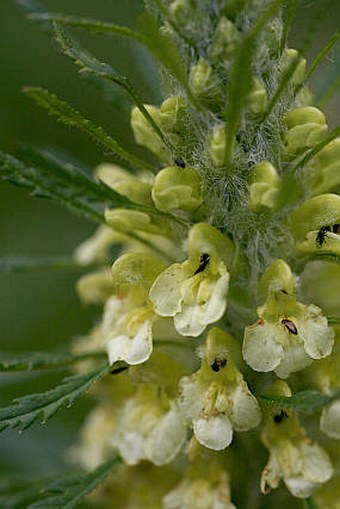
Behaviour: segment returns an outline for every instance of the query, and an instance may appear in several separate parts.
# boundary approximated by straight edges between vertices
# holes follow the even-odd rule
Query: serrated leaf
[[[96,222],[105,223],[103,211],[106,207],[132,209],[160,215],[154,207],[146,206],[133,202],[104,184],[105,183],[95,181],[69,164],[65,165],[61,164],[48,154],[44,152],[39,152],[27,147],[22,153],[24,162],[0,151],[0,177],[15,185],[29,189],[34,196],[50,199]]]
[[[42,482],[34,480],[26,480],[23,482],[16,482],[12,483],[8,482],[7,487],[5,486],[0,487],[0,505],[1,509],[27,509],[28,505],[37,499],[39,495],[40,490],[42,487]]]
[[[106,357],[106,353],[102,351],[94,351],[85,353],[77,354],[67,353],[63,354],[39,352],[34,352],[24,355],[15,355],[0,353],[0,371],[30,371],[43,369],[62,368],[77,362],[89,359],[104,358]]]
[[[31,11],[28,17],[33,20],[40,21],[45,21],[56,22],[61,25],[84,29],[89,32],[95,34],[110,34],[127,38],[136,41],[145,45],[147,41],[144,35],[134,31],[127,27],[119,25],[90,18],[80,17],[70,15],[66,15],[58,13],[44,12],[37,12]]]
[[[72,475],[52,482],[42,492],[46,497],[28,506],[27,509],[46,509],[50,508],[61,509],[73,509],[84,497],[95,489],[99,484],[103,482],[113,469],[120,464],[121,460],[118,456],[96,468],[96,469],[88,474],[84,474]]]
[[[35,101],[37,105],[47,110],[49,114],[58,118],[58,120],[66,125],[77,128],[92,138],[96,142],[112,153],[117,155],[134,166],[141,169],[148,170],[154,172],[154,167],[141,160],[136,156],[130,153],[118,144],[118,142],[105,132],[103,128],[97,126],[83,116],[75,109],[66,102],[61,100],[54,94],[40,87],[25,87],[23,90],[26,95]]]
[[[107,363],[85,374],[75,375],[65,378],[60,385],[46,392],[23,396],[14,400],[14,404],[4,408],[0,409],[0,432],[10,428],[19,428],[23,430],[28,428],[38,421],[44,423],[50,418],[62,407],[66,405],[70,406],[78,397],[87,392],[89,388],[109,371],[109,366]]]
[[[32,195],[43,198],[50,199],[66,207],[83,216],[96,222],[104,223],[105,221],[103,214],[95,205],[90,203],[86,200],[86,196],[81,196],[79,192],[79,188],[74,186],[64,175],[57,175],[41,168],[35,168],[31,166],[27,166],[17,159],[10,155],[0,151],[0,177],[15,185],[29,189]]]
[[[143,102],[128,79],[120,74],[106,63],[101,62],[88,52],[83,50],[75,40],[66,34],[58,25],[54,23],[55,39],[60,45],[64,53],[79,67],[81,72],[100,77],[116,84],[123,88],[141,112],[156,134],[168,147],[172,148],[170,143],[166,138],[164,134],[158,125],[151,116],[145,107]]]
[[[340,390],[330,395],[322,393],[316,390],[306,390],[297,393],[290,397],[266,395],[260,395],[257,397],[276,407],[287,408],[303,412],[313,412],[321,409],[340,397]]]

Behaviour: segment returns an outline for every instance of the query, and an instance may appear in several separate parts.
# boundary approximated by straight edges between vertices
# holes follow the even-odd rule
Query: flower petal
[[[128,465],[135,465],[141,460],[145,459],[144,448],[144,439],[143,435],[137,432],[122,432],[122,431],[113,436],[110,443],[112,446],[117,448],[120,454],[124,460]]]
[[[333,467],[329,457],[325,450],[316,443],[307,443],[303,443],[301,448],[303,455],[302,474],[306,480],[316,483],[323,483],[329,480],[333,474]]]
[[[152,302],[153,302],[156,313],[162,316],[173,316],[181,310],[182,297],[180,291],[181,285],[185,280],[185,279],[191,275],[191,272],[187,264],[183,264],[175,263],[163,271],[156,279],[151,287],[149,295]]]
[[[308,481],[302,476],[288,477],[290,478],[284,478],[284,481],[288,489],[292,495],[298,498],[308,498],[318,486],[319,484]]]
[[[320,429],[328,436],[336,439],[340,439],[340,400],[337,400],[327,407],[323,409],[321,416],[320,425]]]
[[[274,370],[281,362],[284,356],[284,351],[282,345],[276,340],[279,333],[276,327],[261,320],[257,321],[259,322],[245,328],[244,340],[242,350],[243,356],[245,360],[255,371],[266,372]]]
[[[289,377],[291,373],[299,371],[303,369],[312,363],[312,359],[306,354],[303,343],[291,337],[288,346],[289,347],[284,349],[284,357],[278,367],[274,370],[276,375],[281,378],[285,379]]]
[[[311,358],[316,359],[323,358],[331,354],[334,342],[334,332],[332,328],[328,326],[327,318],[322,315],[321,309],[313,305],[309,305],[306,310],[303,323],[300,327],[299,334],[304,343],[306,352]]]
[[[193,428],[196,439],[202,445],[206,447],[217,451],[225,449],[231,443],[233,434],[232,427],[229,419],[227,416],[219,414],[219,415],[208,418],[201,417],[193,421]]]
[[[145,449],[146,457],[156,465],[163,465],[170,462],[178,454],[186,439],[186,428],[178,409],[174,403],[171,408],[163,417],[146,440]]]
[[[106,345],[107,353],[108,351],[109,360],[111,364],[119,360],[123,360],[131,365],[139,364],[145,362],[151,355],[153,349],[152,338],[152,322],[148,320],[141,324],[133,338],[128,337],[127,335],[121,334],[109,340]]]
[[[190,422],[194,419],[200,414],[203,409],[204,405],[203,401],[204,393],[194,375],[189,377],[183,377],[180,382],[179,387],[180,396],[179,399],[179,406],[182,413],[185,419]]]
[[[245,431],[255,427],[260,423],[261,417],[261,410],[255,397],[250,392],[244,380],[240,385],[238,385],[232,396],[232,407],[230,412],[228,415],[233,427],[237,431]]]
[[[200,302],[199,299],[193,304],[182,303],[182,310],[175,315],[174,322],[176,329],[181,335],[197,337],[203,332],[206,326],[219,320],[224,314],[227,304],[227,296],[229,285],[229,274],[225,268],[224,264],[220,263],[224,268],[221,275],[217,280],[212,278],[207,278],[200,283],[200,291],[202,286],[209,297],[206,302]]]

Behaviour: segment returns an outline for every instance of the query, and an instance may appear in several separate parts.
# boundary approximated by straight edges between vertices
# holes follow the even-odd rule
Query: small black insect
[[[325,226],[321,227],[316,236],[315,242],[317,247],[321,247],[324,243],[327,235],[327,232],[331,231],[331,228],[328,226]]]
[[[339,224],[334,224],[332,228],[333,232],[334,233],[339,234],[340,232],[340,224],[338,223]]]
[[[178,166],[182,168],[185,168],[186,166],[185,162],[181,159],[182,158],[177,157],[174,159],[174,163]]]
[[[287,413],[283,410],[281,410],[279,414],[275,414],[273,417],[274,422],[280,424],[278,423],[282,423],[285,419],[289,418],[288,417]]]
[[[290,333],[296,335],[298,334],[298,331],[294,323],[291,321],[287,319],[283,319],[282,321],[281,319],[281,323],[286,327],[289,332]]]
[[[200,255],[199,263],[199,267],[197,269],[194,273],[194,275],[199,274],[197,273],[203,272],[208,265],[210,260],[210,255],[205,253],[204,253]]]
[[[211,365],[211,369],[215,372],[219,372],[221,369],[225,367],[227,363],[227,359],[223,357],[216,357],[214,361]]]

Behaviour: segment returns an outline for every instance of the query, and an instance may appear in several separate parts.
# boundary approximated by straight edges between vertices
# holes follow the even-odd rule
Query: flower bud
[[[220,167],[224,166],[225,152],[225,145],[226,135],[225,126],[215,126],[209,136],[207,140],[207,149],[210,156],[215,166]],[[233,147],[232,152],[234,152],[237,145],[236,139],[233,142]]]
[[[252,87],[250,92],[248,96],[248,108],[251,114],[256,115],[254,116],[263,114],[266,110],[267,106],[267,94],[266,89],[262,81],[258,78],[254,77]]]
[[[153,177],[151,174],[146,173],[142,173],[138,176],[134,175],[122,168],[116,165],[106,163],[98,166],[95,171],[95,176],[101,181],[121,195],[125,196],[135,203],[144,204],[152,204],[151,195],[151,184]]]
[[[104,304],[112,294],[114,290],[114,286],[110,272],[107,270],[102,270],[87,274],[81,277],[77,282],[76,289],[77,287],[77,292],[82,302],[86,304]]]
[[[170,153],[164,143],[156,133],[150,124],[138,108],[134,107],[131,113],[131,125],[134,135],[137,144],[144,146],[152,152],[162,161],[166,161],[170,160]],[[144,105],[150,115],[159,126],[160,124],[160,118],[159,109],[151,105]]]
[[[276,210],[280,205],[281,180],[275,168],[267,161],[262,161],[254,166],[251,171],[251,179],[249,203],[249,208],[255,212],[262,212]]]
[[[116,209],[107,209],[105,212],[105,219],[108,225],[119,232],[124,233],[129,233],[133,231],[139,231],[157,234],[163,234],[166,230],[165,224],[156,218],[151,217],[150,215],[140,211],[121,209]]]
[[[167,212],[178,210],[184,210],[188,211],[197,209],[202,204],[201,188],[201,184],[199,176],[195,169],[189,167],[181,168],[177,166],[173,166],[162,169],[155,178],[152,190],[152,198],[157,208],[162,211]]]
[[[240,34],[238,30],[234,24],[226,17],[222,17],[218,24],[210,46],[208,50],[209,57],[214,61],[220,63],[224,63],[226,59],[230,57],[235,51],[237,47],[240,40]]]
[[[331,191],[336,193],[340,193],[340,138],[336,138],[326,145],[321,151],[316,154],[305,168],[305,174],[308,185],[311,190],[312,194],[320,194]]]
[[[192,66],[190,70],[189,82],[192,92],[197,96],[203,99],[210,100],[216,99],[220,92],[220,80],[214,72],[212,67],[207,60],[201,58],[198,63]]]
[[[296,67],[290,79],[291,85],[296,86],[301,85],[304,81],[305,77],[306,65],[306,59],[299,57],[299,52],[295,49],[288,48],[290,49],[286,49],[283,55],[281,63],[281,68],[282,72],[284,72],[293,65],[296,60],[299,59],[299,62]]]
[[[332,252],[336,254],[340,254],[340,237],[338,227],[340,220],[340,196],[335,194],[328,193],[312,197],[304,202],[302,205],[291,214],[290,222],[292,231],[297,241],[296,248],[298,254],[316,253],[322,251]]]
[[[293,110],[286,115],[286,123],[288,127],[288,132],[285,137],[285,150],[288,156],[293,157],[300,153],[313,147],[322,141],[327,132],[327,126],[324,114],[316,108],[309,106],[305,107],[299,108]]]

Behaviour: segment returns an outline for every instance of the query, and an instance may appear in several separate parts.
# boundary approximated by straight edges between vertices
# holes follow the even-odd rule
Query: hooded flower
[[[258,402],[250,392],[242,375],[235,365],[235,340],[228,334],[217,328],[213,328],[209,332],[204,350],[204,356],[200,370],[190,376],[182,378],[180,382],[180,406],[187,422],[192,425],[195,437],[201,445],[214,450],[222,450],[230,445],[233,435],[233,430],[240,431],[245,431],[257,426],[262,418]]]
[[[181,482],[163,498],[163,509],[236,509],[231,500],[229,481],[228,475],[221,467],[218,463],[209,461],[208,462],[202,461],[195,461],[186,471]]]
[[[129,465],[134,465],[143,460],[148,460],[157,465],[163,465],[172,461],[181,449],[186,439],[186,428],[177,405],[175,401],[170,399],[162,387],[154,383],[143,383],[138,385],[135,396],[129,399],[125,404],[118,419],[117,427],[111,441],[111,445],[117,448],[124,461]]]
[[[258,310],[259,321],[245,328],[243,347],[243,356],[246,361],[254,370],[265,372],[274,371],[281,378],[286,378],[293,372],[299,371],[311,363],[313,359],[320,359],[331,354],[334,341],[334,330],[328,326],[327,319],[320,308],[314,305],[307,306],[296,301],[295,290],[295,280],[287,264],[282,260],[276,260],[267,270],[263,276],[262,285],[267,294],[267,301]]]
[[[161,316],[174,316],[174,323],[178,332],[185,336],[198,336],[203,332],[207,325],[218,321],[223,315],[226,309],[229,284],[229,275],[228,268],[231,264],[234,249],[230,240],[210,225],[198,222],[189,232],[188,245],[189,258],[182,263],[175,263],[162,272],[156,279],[150,290],[150,298],[154,305],[156,313]]]
[[[281,478],[293,496],[300,498],[307,498],[319,487],[331,478],[333,471],[333,467],[326,451],[316,443],[309,440],[304,429],[300,425],[296,415],[292,412],[282,409],[268,412],[267,418],[262,435],[262,441],[269,451],[269,460],[262,473],[261,480],[261,492],[266,493],[278,486]],[[291,396],[291,392],[287,384],[281,380],[273,384],[271,394],[279,396]]]
[[[121,359],[130,364],[138,364],[144,362],[150,357],[152,350],[152,325],[156,317],[151,302],[148,297],[148,290],[155,276],[162,270],[163,266],[158,260],[146,254],[138,253],[130,253],[122,256],[115,262],[112,268],[113,283],[115,290],[114,294],[109,298],[105,306],[102,324],[102,332],[111,364]]]

